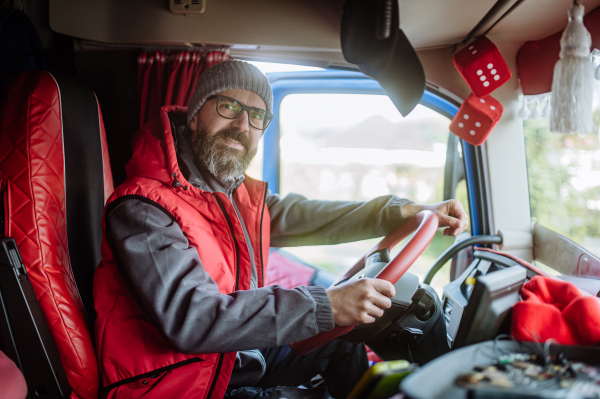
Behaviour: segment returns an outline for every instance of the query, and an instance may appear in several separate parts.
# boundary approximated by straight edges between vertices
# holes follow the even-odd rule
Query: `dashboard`
[[[442,301],[442,313],[446,327],[446,336],[449,347],[456,348],[493,339],[499,334],[510,333],[510,313],[513,305],[520,299],[519,292],[524,282],[536,274],[532,271],[525,268],[515,261],[502,255],[476,250],[473,255],[473,260],[464,272],[455,280],[445,286]]]

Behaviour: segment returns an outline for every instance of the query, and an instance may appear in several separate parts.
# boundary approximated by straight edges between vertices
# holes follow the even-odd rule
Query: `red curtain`
[[[152,118],[157,116],[161,107],[165,105],[178,105],[187,106],[192,94],[199,75],[218,62],[232,59],[227,51],[214,51],[204,52],[194,51],[186,52],[182,51],[164,52],[141,52],[138,57],[138,70],[137,93],[140,115],[140,126]]]

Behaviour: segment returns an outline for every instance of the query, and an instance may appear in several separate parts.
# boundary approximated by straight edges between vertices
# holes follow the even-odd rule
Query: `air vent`
[[[200,14],[205,12],[206,8],[206,0],[169,0],[170,9],[173,13],[182,14]]]

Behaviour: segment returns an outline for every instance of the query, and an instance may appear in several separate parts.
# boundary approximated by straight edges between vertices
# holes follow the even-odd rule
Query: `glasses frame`
[[[220,95],[212,95],[207,98],[206,101],[209,101],[216,98],[217,100],[215,107],[216,111],[218,115],[224,118],[233,120],[239,118],[246,110],[247,112],[249,125],[256,129],[264,131],[269,127],[274,117],[273,114],[261,108],[248,106],[236,99],[228,96]],[[234,117],[228,117],[223,115],[219,112],[218,105],[221,98],[229,99],[236,102],[242,106],[240,113]],[[259,110],[265,112],[265,118],[269,117],[268,121],[264,127],[260,128],[253,125],[250,116],[250,110]]]

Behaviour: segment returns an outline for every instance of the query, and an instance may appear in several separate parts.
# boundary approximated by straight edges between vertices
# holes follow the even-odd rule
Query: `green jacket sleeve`
[[[276,194],[269,192],[267,198],[267,204],[271,217],[271,247],[284,247],[337,244],[384,236],[406,221],[402,215],[401,208],[405,204],[414,202],[407,199],[402,199],[392,195],[378,197],[367,202],[309,200],[300,195],[292,193],[283,198]]]

